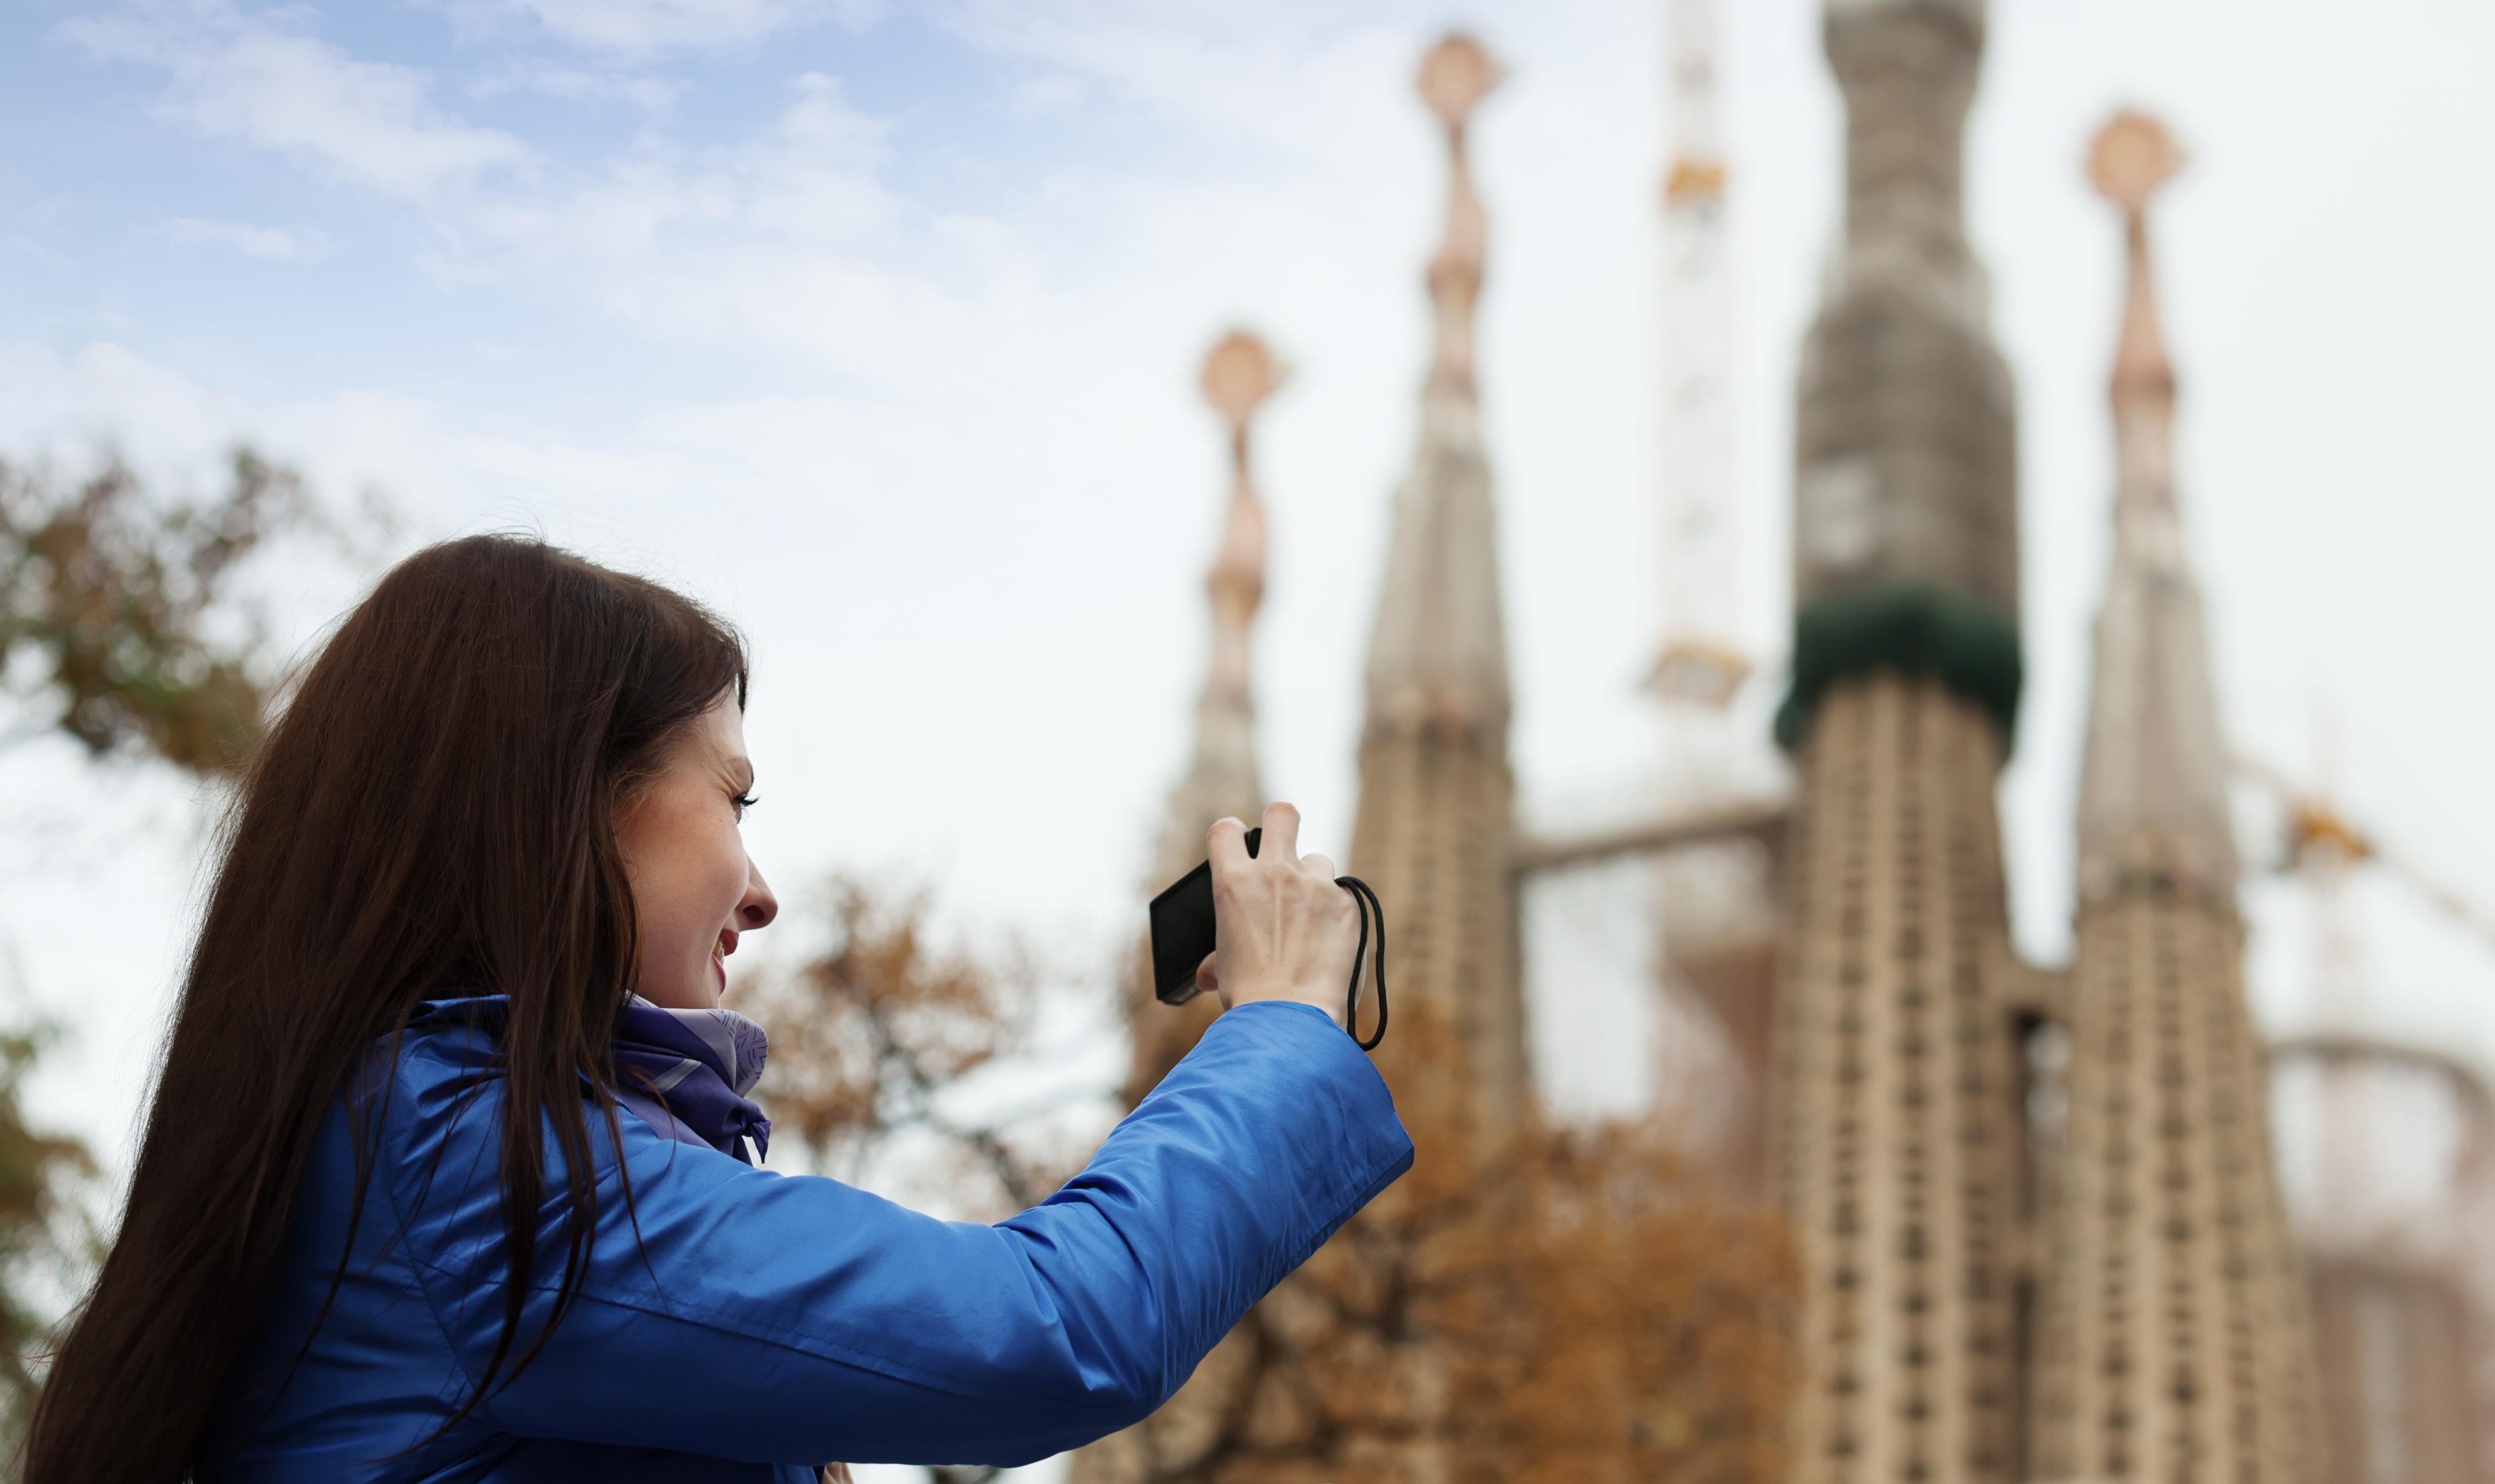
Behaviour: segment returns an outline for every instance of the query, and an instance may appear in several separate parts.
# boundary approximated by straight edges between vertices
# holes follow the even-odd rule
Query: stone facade
[[[2263,1057],[2245,1000],[2225,757],[2199,600],[2175,503],[2171,455],[2174,386],[2156,309],[2146,237],[2145,204],[2180,158],[2153,121],[2124,113],[2098,136],[2090,173],[2125,217],[2129,285],[2110,394],[2118,456],[2113,555],[2096,634],[2096,665],[2079,814],[2079,895],[2071,1002],[2069,1100],[2037,1406],[2041,1476],[2280,1483],[2317,1478],[2316,1389],[2300,1266],[2271,1159]]]
[[[1787,939],[1771,1114],[1777,1181],[1802,1256],[1804,1379],[1793,1420],[1793,1477],[1801,1481],[1993,1480],[2013,1478],[2016,1358],[2005,1266],[2013,1212],[2006,1208],[2021,1119],[1991,970],[2006,955],[2007,922],[1992,786],[2005,743],[1984,710],[1932,681],[1881,673],[1836,687],[1824,700],[1801,755],[1795,815],[1788,837]]]
[[[1981,0],[1830,0],[1824,41],[1848,107],[1845,231],[1825,304],[1804,346],[1796,434],[1796,695],[1779,726],[1797,759],[1771,1118],[1776,1178],[1802,1256],[1804,1380],[1793,1416],[1792,1476],[1804,1484],[1989,1481],[2017,1478],[2022,1444],[2013,1196],[2025,1128],[2004,985],[2009,935],[1994,792],[2017,686],[2018,546],[2011,384],[1985,326],[1985,287],[1962,232],[1960,137],[1984,40]],[[1975,686],[1959,651],[1993,654],[2006,678]]]
[[[2315,1392],[2301,1272],[2269,1163],[2262,1059],[2241,991],[2240,929],[2227,901],[2137,886],[2082,905],[2071,1000],[2070,1110],[2051,1241],[2051,1273],[2036,1405],[2039,1479],[2225,1480],[2232,1484],[2316,1479]]]
[[[2320,1371],[2321,1418],[2327,1444],[2319,1476],[2331,1484],[2475,1484],[2484,1476],[2474,1382],[2479,1347],[2472,1328],[2476,1305],[2447,1271],[2325,1255],[2308,1268]]]

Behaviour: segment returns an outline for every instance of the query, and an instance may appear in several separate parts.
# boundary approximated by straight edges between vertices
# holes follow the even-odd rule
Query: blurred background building
[[[2076,956],[2068,970],[2022,964],[2011,943],[1994,781],[2012,747],[2022,684],[2016,436],[2011,373],[1990,341],[1988,283],[1962,228],[1963,126],[1984,51],[1984,0],[1830,0],[1824,37],[1848,120],[1841,238],[1802,357],[1793,471],[1795,640],[1771,754],[1733,702],[1752,677],[1737,616],[1728,225],[1711,0],[1671,0],[1670,164],[1662,188],[1664,384],[1658,778],[1644,809],[1538,833],[1516,821],[1504,740],[1510,703],[1494,514],[1476,402],[1472,308],[1484,283],[1486,220],[1464,163],[1467,120],[1497,70],[1470,38],[1447,40],[1423,64],[1422,92],[1449,140],[1448,224],[1426,274],[1436,325],[1413,470],[1399,495],[1372,641],[1352,869],[1378,886],[1395,931],[1398,991],[1459,1028],[1462,1085],[1488,1128],[1513,1127],[1531,1105],[1519,958],[1586,926],[1586,904],[1621,919],[1649,971],[1659,1119],[1729,1203],[1767,1203],[1790,1221],[1800,1258],[1802,1382],[1784,1432],[1790,1476],[1818,1481],[2194,1480],[2456,1484],[2487,1477],[2493,1103],[2465,1060],[2368,1032],[2357,958],[2335,893],[2375,846],[2312,798],[2287,791],[2288,864],[2314,894],[2325,1024],[2264,1048],[2246,1002],[2237,784],[2252,765],[2230,755],[2172,473],[2176,387],[2155,292],[2148,207],[2183,154],[2155,119],[2124,111],[2099,133],[2086,171],[2120,218],[2127,284],[2109,391],[2116,476],[2079,798]],[[1270,1336],[1217,1361],[1155,1422],[1086,1456],[1078,1478],[1255,1478],[1220,1441],[1251,1405]],[[1214,586],[1218,640],[1193,773],[1175,796],[1156,881],[1198,858],[1210,743],[1248,712],[1241,610],[1220,586],[1241,546],[1238,505]],[[1370,1458],[1394,1478],[1456,1477],[1446,1458],[1409,1448]],[[1253,757],[1223,743],[1225,797],[1255,801]],[[1169,1063],[1143,1010],[1134,1096]]]

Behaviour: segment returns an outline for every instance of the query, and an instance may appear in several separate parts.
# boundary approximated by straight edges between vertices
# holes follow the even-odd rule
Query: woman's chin
[[[645,980],[636,991],[640,998],[662,1008],[675,1009],[716,1009],[724,987],[724,974],[712,962],[706,962],[703,972],[697,976],[687,976],[662,984],[655,984]]]

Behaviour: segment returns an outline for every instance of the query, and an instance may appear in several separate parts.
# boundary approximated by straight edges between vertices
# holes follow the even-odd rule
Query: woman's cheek
[[[722,927],[744,925],[737,921],[737,910],[747,891],[751,876],[750,858],[744,845],[740,828],[730,824],[720,839],[716,862],[716,888],[719,906],[716,921],[711,930],[714,934]]]

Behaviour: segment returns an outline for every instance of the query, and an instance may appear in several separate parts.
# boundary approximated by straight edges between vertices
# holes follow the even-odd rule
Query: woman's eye
[[[748,793],[735,796],[733,802],[740,817],[746,811],[755,806],[758,802],[758,796]]]

